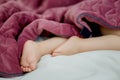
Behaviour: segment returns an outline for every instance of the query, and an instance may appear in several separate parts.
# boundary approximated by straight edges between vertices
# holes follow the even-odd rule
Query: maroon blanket
[[[120,15],[119,17],[120,11],[120,0],[58,0],[9,0],[0,0],[0,76],[5,77],[9,77],[18,76],[23,74],[22,70],[21,70],[19,62],[20,62],[20,58],[25,41],[30,40],[34,40],[39,36],[48,36],[48,37],[52,34],[56,35],[57,36],[68,37],[73,36],[77,36],[85,38],[92,36],[93,31],[92,30],[89,24],[89,22],[93,22],[102,26],[109,28],[116,29],[120,29]]]

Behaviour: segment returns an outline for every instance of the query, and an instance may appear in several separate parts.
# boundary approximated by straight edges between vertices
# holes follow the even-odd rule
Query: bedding
[[[120,0],[70,0],[60,0],[62,1],[54,0],[52,1],[50,0],[3,0],[0,3],[0,43],[1,41],[0,48],[0,76],[5,77],[11,77],[23,75],[19,62],[24,43],[28,40],[35,40],[39,36],[44,36],[51,37],[51,35],[66,37],[77,36],[84,38],[86,38],[91,37],[93,32],[89,25],[88,26],[88,21],[93,22],[105,27],[115,29],[120,29],[120,19],[119,15],[120,11]]]
[[[51,55],[47,55],[43,56],[39,63],[38,64],[38,68],[34,71],[24,75],[24,76],[17,77],[13,78],[0,78],[0,80],[120,80],[120,51],[119,51],[102,50],[98,51],[92,51],[88,52],[80,53],[74,55],[68,56],[63,56],[51,57]]]

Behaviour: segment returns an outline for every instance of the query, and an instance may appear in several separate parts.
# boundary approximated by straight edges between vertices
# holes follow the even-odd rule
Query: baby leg
[[[78,53],[83,51],[85,49],[81,47],[84,46],[84,40],[83,39],[76,36],[72,36],[74,37],[69,38],[64,44],[57,48],[56,48],[52,54],[52,56],[63,55],[70,55]]]
[[[82,52],[97,50],[120,50],[120,45],[119,40],[120,42],[120,37],[116,35],[104,35],[106,36],[96,37],[84,39],[74,36],[67,40],[64,44],[57,48],[56,48],[52,54],[53,56],[62,55],[70,55]]]
[[[24,46],[22,55],[21,60],[21,67],[24,72],[29,72],[36,69],[38,61],[39,61],[42,56],[47,54],[51,54],[53,50],[65,42],[67,40],[65,38],[55,37],[53,38],[51,38],[40,42],[36,42],[29,40],[26,42]]]

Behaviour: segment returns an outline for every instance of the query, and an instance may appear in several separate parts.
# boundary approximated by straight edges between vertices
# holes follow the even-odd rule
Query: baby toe
[[[35,70],[37,66],[37,62],[32,63],[30,64],[30,68],[31,70]]]

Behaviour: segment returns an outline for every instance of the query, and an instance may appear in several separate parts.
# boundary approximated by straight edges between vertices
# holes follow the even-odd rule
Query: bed
[[[0,78],[0,80],[120,80],[120,51],[106,50],[100,50],[98,51],[94,51],[79,53],[74,55],[68,56],[63,56],[51,57],[51,55],[47,55],[43,56],[38,65],[38,67],[35,71],[28,73],[23,76],[12,78]]]

